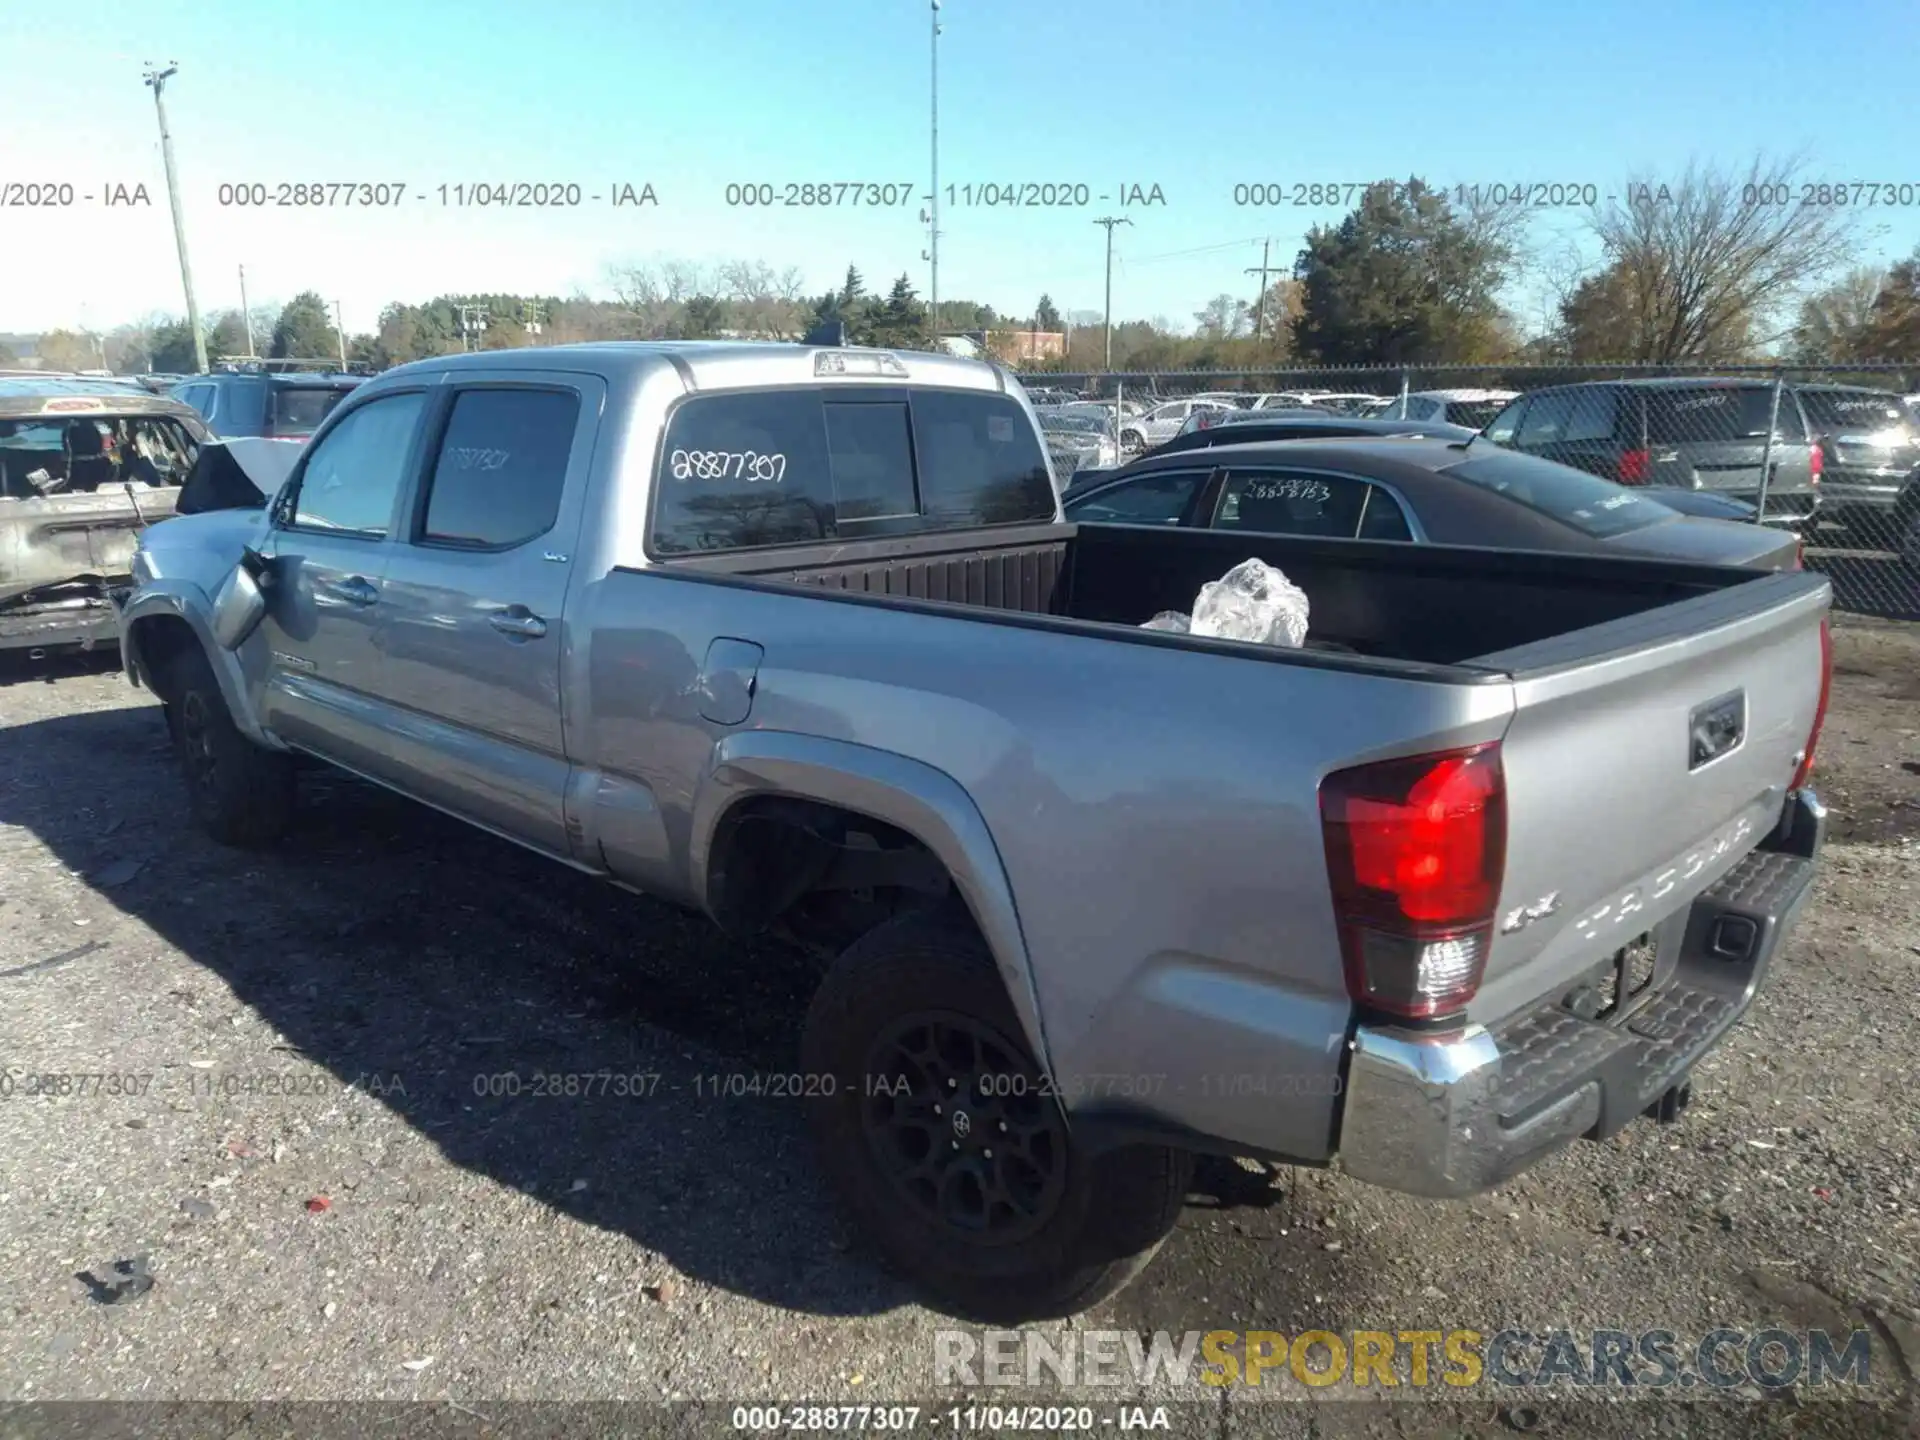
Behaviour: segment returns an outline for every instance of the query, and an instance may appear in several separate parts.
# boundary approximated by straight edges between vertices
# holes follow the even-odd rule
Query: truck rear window
[[[1629,489],[1583,471],[1525,453],[1474,446],[1472,457],[1441,472],[1494,492],[1567,525],[1595,539],[1605,539],[1675,518],[1676,512]]]
[[[1648,437],[1652,444],[1710,443],[1765,438],[1773,410],[1773,387],[1761,385],[1734,386],[1728,385],[1690,389],[1650,389],[1647,394]],[[1783,393],[1781,425],[1789,425],[1795,417],[1789,413],[1793,398]]]
[[[832,387],[692,396],[677,405],[666,426],[656,480],[651,549],[663,555],[756,548],[840,538],[1052,520],[1055,496],[1039,438],[1020,406],[1006,395],[879,386]]]
[[[1803,406],[1816,427],[1835,433],[1872,434],[1890,430],[1915,430],[1915,420],[1897,395],[1883,392],[1802,390],[1800,395]]]

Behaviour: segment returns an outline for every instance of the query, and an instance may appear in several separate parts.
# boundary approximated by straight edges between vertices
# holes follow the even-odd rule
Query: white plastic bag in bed
[[[1156,615],[1150,620],[1142,624],[1139,628],[1185,634],[1191,632],[1191,621],[1189,616],[1183,613],[1174,611],[1165,611]]]
[[[1255,557],[1236,565],[1219,580],[1202,586],[1192,612],[1190,634],[1298,648],[1304,644],[1308,627],[1309,597],[1278,569]]]

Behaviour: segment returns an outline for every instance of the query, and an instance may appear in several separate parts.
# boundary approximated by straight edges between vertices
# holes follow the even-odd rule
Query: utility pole
[[[937,350],[939,344],[940,325],[938,312],[939,298],[938,271],[939,212],[938,145],[938,40],[942,32],[939,16],[942,0],[931,0],[930,136],[931,146],[931,185],[929,258],[930,264],[930,294],[929,317],[931,337]]]
[[[463,340],[463,349],[469,351],[474,348],[473,340],[485,332],[488,324],[489,312],[485,306],[461,305],[460,310],[459,322]]]
[[[1256,341],[1261,338],[1263,326],[1264,302],[1268,289],[1268,273],[1278,273],[1268,263],[1270,251],[1270,238],[1263,240],[1262,262],[1258,268],[1249,267],[1243,272],[1249,275],[1258,275],[1260,286],[1256,300],[1254,337]]]
[[[244,268],[243,264],[238,267],[242,315],[246,333],[247,355],[249,359],[257,358],[251,317],[246,288]]]
[[[544,305],[534,302],[526,307],[523,329],[528,337],[537,337],[542,334],[546,314]]]
[[[1104,322],[1105,336],[1104,361],[1105,369],[1111,371],[1113,366],[1112,349],[1112,324],[1111,289],[1114,227],[1121,224],[1132,225],[1131,219],[1110,216],[1097,219],[1093,222],[1106,228],[1105,318]]]
[[[345,343],[345,335],[340,302],[336,299],[332,302],[334,314],[341,372],[346,373],[348,368],[347,355]]]
[[[178,72],[177,62],[169,62],[164,70],[149,64],[144,76],[145,83],[153,90],[160,134],[165,175],[167,183],[179,262],[185,295],[188,322],[193,340],[198,373],[206,373],[209,369],[205,342],[192,283],[174,155],[162,97],[164,82]]]

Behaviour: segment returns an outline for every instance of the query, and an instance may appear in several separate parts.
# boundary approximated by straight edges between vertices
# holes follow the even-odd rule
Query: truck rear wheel
[[[1075,1314],[1119,1290],[1144,1268],[1178,1218],[1192,1170],[1191,1155],[1160,1146],[1133,1146],[1089,1154],[1072,1138],[1058,1103],[1029,1051],[990,953],[970,923],[916,913],[886,922],[850,947],[829,972],[810,1008],[802,1044],[803,1067],[815,1089],[811,1115],[825,1167],[859,1224],[891,1263],[954,1313],[1007,1323]]]
[[[279,838],[291,824],[297,795],[293,756],[265,749],[249,741],[235,726],[208,660],[197,646],[182,647],[169,666],[164,696],[169,727],[182,770],[194,819],[212,838],[226,845],[249,848],[266,845]]]

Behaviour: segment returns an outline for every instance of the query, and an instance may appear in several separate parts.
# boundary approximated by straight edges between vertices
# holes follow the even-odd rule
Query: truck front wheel
[[[811,1005],[802,1044],[814,1126],[827,1171],[858,1222],[892,1264],[956,1314],[1009,1324],[1077,1313],[1120,1289],[1144,1268],[1178,1218],[1192,1170],[1191,1156],[1166,1147],[1139,1145],[1089,1154],[1074,1142],[1052,1088],[1032,1058],[990,953],[970,923],[915,913],[886,922],[850,947],[832,968]]]
[[[234,724],[208,660],[197,646],[182,647],[170,664],[163,695],[168,723],[195,819],[210,836],[221,843],[239,847],[259,847],[279,838],[291,824],[297,792],[293,756],[265,749],[249,741]]]

